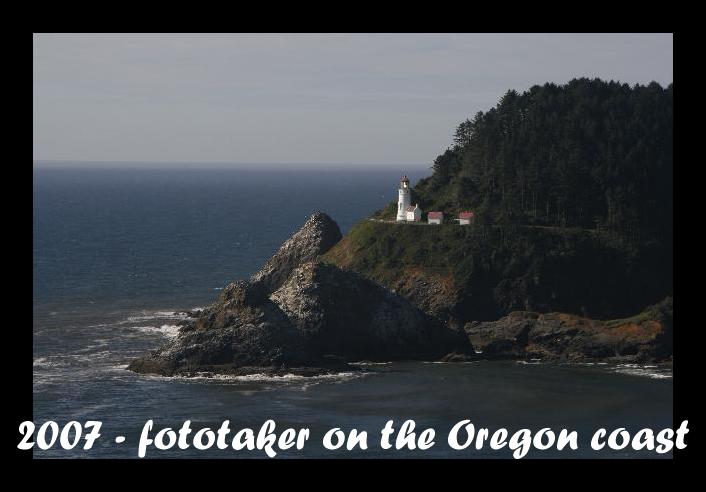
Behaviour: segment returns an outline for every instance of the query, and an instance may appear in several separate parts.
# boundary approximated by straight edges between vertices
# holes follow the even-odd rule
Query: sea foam
[[[164,324],[158,327],[156,326],[133,326],[128,328],[135,330],[146,333],[155,333],[164,335],[171,338],[175,337],[178,335],[180,327],[179,325],[172,325]]]

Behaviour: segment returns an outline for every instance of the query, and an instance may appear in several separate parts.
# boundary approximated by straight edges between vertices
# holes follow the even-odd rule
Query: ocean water
[[[480,362],[461,364],[406,362],[362,366],[359,372],[316,378],[166,378],[137,375],[124,369],[131,359],[154,348],[176,335],[177,311],[208,305],[228,282],[249,276],[316,210],[325,211],[337,221],[344,233],[357,221],[396,198],[396,183],[403,171],[415,181],[429,172],[423,169],[311,170],[61,169],[35,168],[33,183],[33,407],[35,423],[101,420],[103,434],[92,449],[34,449],[34,458],[95,457],[137,458],[137,442],[144,423],[153,418],[156,430],[166,427],[178,428],[188,419],[194,431],[207,426],[215,430],[227,419],[234,433],[243,428],[257,429],[270,417],[277,423],[276,432],[287,427],[311,429],[311,437],[303,450],[278,451],[278,457],[422,457],[509,458],[511,450],[452,450],[444,438],[454,423],[468,418],[478,427],[536,430],[545,427],[578,431],[579,451],[531,451],[529,457],[671,457],[646,451],[591,451],[589,438],[597,428],[660,429],[673,426],[672,375],[668,368],[651,366],[522,364],[514,362]],[[405,419],[415,420],[418,431],[429,426],[436,430],[435,446],[425,451],[382,450],[379,445],[379,432],[389,419],[398,427]],[[369,432],[368,450],[325,450],[320,443],[324,432],[333,427]],[[267,458],[264,451],[200,450],[148,450],[147,457]],[[116,435],[126,436],[125,443],[115,444]]]

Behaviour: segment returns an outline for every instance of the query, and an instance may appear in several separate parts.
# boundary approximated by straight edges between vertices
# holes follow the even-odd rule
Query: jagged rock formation
[[[308,262],[297,268],[282,286],[270,298],[286,315],[307,340],[309,346],[318,353],[333,354],[352,360],[368,359],[377,360],[428,358],[438,358],[455,349],[470,348],[463,335],[447,328],[440,322],[426,315],[406,300],[356,273],[344,271],[334,266],[315,262]]]
[[[451,352],[472,353],[472,347],[464,333],[454,331],[419,310],[406,300],[358,274],[320,263],[318,257],[332,247],[342,236],[337,224],[325,214],[316,212],[250,280],[231,283],[221,294],[216,302],[199,313],[198,318],[185,324],[177,338],[154,352],[131,363],[128,369],[138,372],[168,375],[192,375],[199,373],[244,374],[265,372],[272,374],[293,373],[309,375],[352,369],[345,361],[427,358],[439,358]]]
[[[315,259],[326,252],[338,242],[342,237],[339,227],[327,214],[320,212],[315,212],[298,232],[285,241],[276,254],[271,257],[260,270],[251,277],[252,282],[261,282],[268,292],[273,292],[287,279],[295,268],[304,263]]]
[[[321,257],[342,237],[338,225],[325,214],[317,212],[266,263],[264,267],[247,281],[237,281],[227,286],[216,301],[183,325],[177,338],[148,355],[132,362],[128,369],[138,372],[168,375],[194,375],[198,373],[241,374],[259,373],[312,375],[355,369],[346,362],[361,360],[437,359],[450,362],[481,358],[541,359],[562,361],[611,360],[626,362],[662,361],[671,359],[673,335],[671,297],[632,318],[609,321],[599,321],[564,313],[514,312],[496,321],[468,322],[461,331],[444,321],[443,309],[437,315],[427,306],[419,306],[416,298],[400,287],[397,293],[354,271],[321,261]],[[437,279],[433,282],[419,281],[416,288],[448,290],[452,288]]]
[[[672,355],[673,334],[672,319],[672,299],[668,298],[661,303],[632,318],[608,321],[600,321],[562,313],[541,314],[532,312],[514,312],[496,321],[467,323],[465,329],[475,348],[482,351],[484,358],[515,358],[570,361],[599,360],[630,362],[651,362],[668,360]]]

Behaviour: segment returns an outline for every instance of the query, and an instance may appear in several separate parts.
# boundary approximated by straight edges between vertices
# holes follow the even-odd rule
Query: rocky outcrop
[[[672,303],[671,298],[631,318],[609,321],[598,321],[570,314],[516,311],[496,321],[466,323],[463,329],[456,330],[448,309],[440,303],[423,301],[430,298],[449,299],[455,296],[455,287],[442,270],[416,270],[408,266],[397,278],[408,279],[395,285],[396,291],[341,264],[331,263],[355,252],[345,239],[331,250],[341,237],[340,229],[327,214],[317,212],[248,280],[231,283],[221,293],[216,302],[200,311],[187,312],[178,337],[155,351],[132,362],[128,368],[136,372],[166,375],[227,374],[243,375],[255,373],[312,375],[355,369],[349,362],[417,359],[459,362],[477,359],[540,359],[554,361],[612,360],[626,362],[663,361],[672,355]],[[326,254],[327,263],[320,258],[328,251],[337,255]]]
[[[291,373],[309,375],[354,369],[345,363],[356,360],[435,359],[451,352],[458,354],[473,353],[466,334],[451,329],[420,311],[408,301],[360,275],[318,262],[318,257],[341,238],[337,224],[325,214],[318,212],[309,219],[249,281],[238,281],[226,287],[215,303],[198,313],[198,317],[185,323],[176,339],[130,364],[128,369],[143,373],[191,376],[202,373],[235,374],[267,373],[272,374]]]
[[[449,329],[440,322],[426,315],[406,300],[356,273],[342,270],[334,266],[316,262],[309,262],[296,269],[287,280],[270,298],[285,314],[307,341],[307,345],[317,353],[332,354],[351,360],[427,359],[440,357],[456,349],[471,349],[463,334]]]
[[[600,321],[562,313],[541,314],[530,312],[515,312],[494,322],[468,322],[464,328],[477,351],[482,351],[483,358],[519,358],[568,361],[599,360],[630,362],[650,362],[668,360],[672,354],[673,333],[672,324],[672,299],[668,298],[661,303],[632,318],[608,321]]]
[[[342,237],[339,227],[327,214],[320,212],[315,212],[307,221],[299,231],[289,238],[258,272],[251,277],[251,281],[262,283],[268,292],[273,292],[289,277],[293,270],[303,263],[314,260],[334,246]]]

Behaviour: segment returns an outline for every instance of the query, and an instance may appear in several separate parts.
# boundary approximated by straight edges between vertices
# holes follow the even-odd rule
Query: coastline
[[[334,220],[322,212],[315,212],[251,278],[229,284],[214,303],[199,311],[178,311],[173,316],[183,316],[177,337],[150,354],[132,361],[127,369],[139,373],[190,377],[208,374],[239,376],[263,374],[275,377],[286,375],[317,376],[357,370],[349,363],[364,360],[379,362],[401,360],[437,361],[458,363],[487,359],[508,359],[528,362],[539,361],[630,364],[671,361],[672,333],[672,302],[670,298],[630,318],[608,321],[600,321],[564,313],[512,312],[496,321],[467,323],[461,328],[416,306],[406,298],[355,272],[320,260],[345,239]]]

